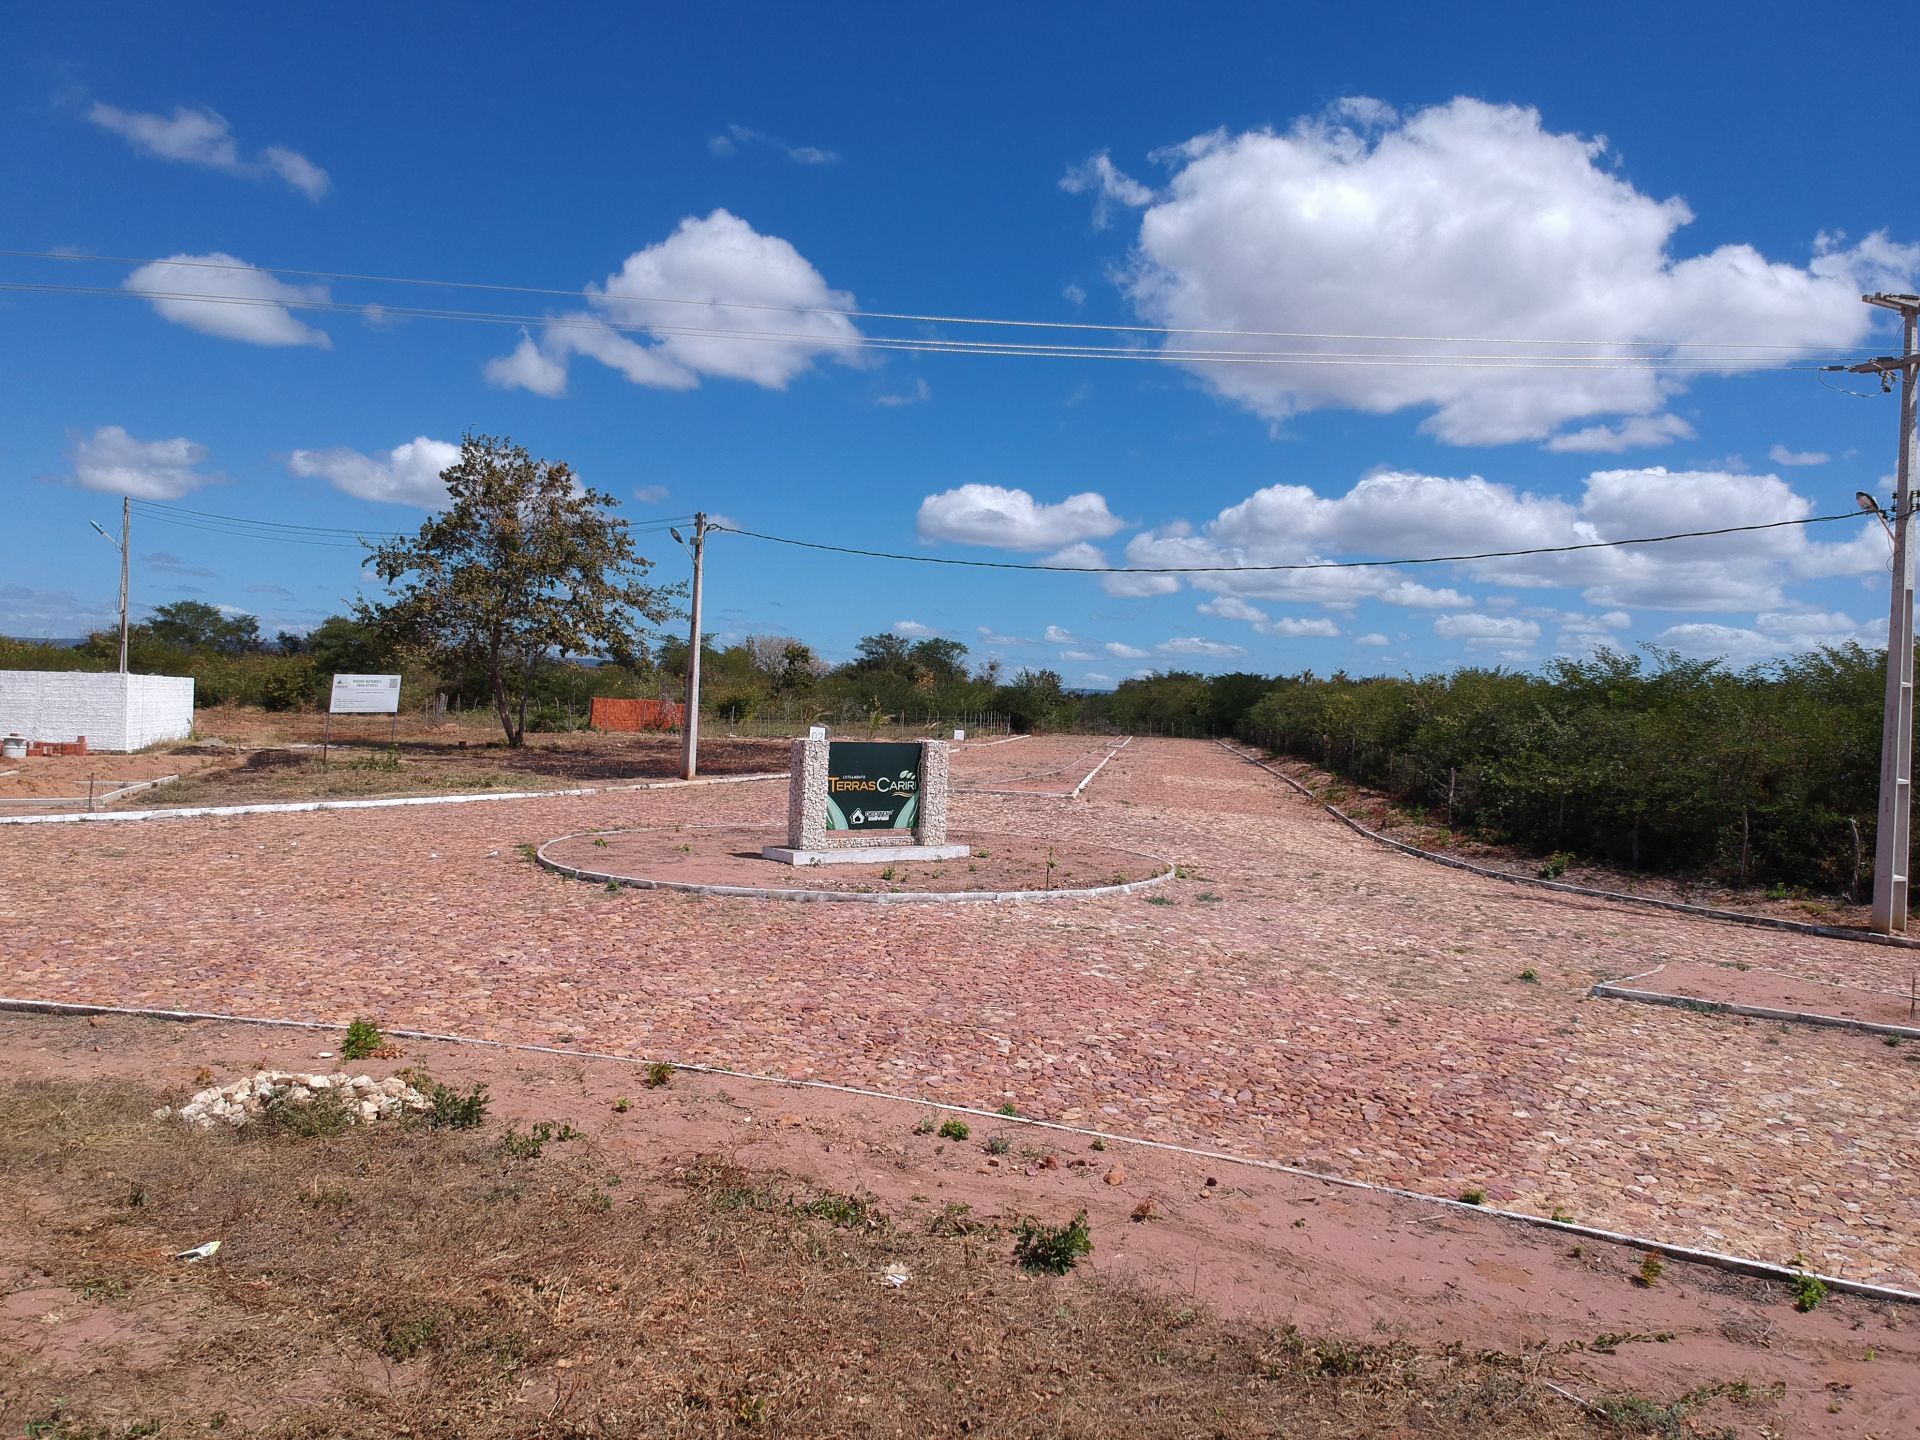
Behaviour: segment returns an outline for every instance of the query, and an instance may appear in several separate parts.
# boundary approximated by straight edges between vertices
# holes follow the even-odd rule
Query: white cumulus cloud
[[[926,497],[918,510],[917,529],[922,539],[1027,551],[1046,550],[1110,536],[1123,527],[1124,522],[1110,512],[1104,497],[1092,491],[1069,496],[1055,504],[1042,503],[1026,490],[974,483]],[[1055,557],[1049,562],[1075,568]]]
[[[289,468],[295,475],[323,479],[346,493],[365,500],[435,509],[444,504],[448,495],[440,473],[459,461],[460,445],[420,436],[381,455],[370,455],[345,447],[317,450],[294,450],[288,459]]]
[[[783,238],[764,234],[722,208],[701,219],[688,216],[666,240],[631,254],[616,273],[583,291],[589,310],[553,317],[536,335],[524,333],[516,350],[487,364],[485,378],[497,385],[555,397],[565,391],[569,359],[581,354],[617,370],[636,385],[687,390],[706,378],[738,379],[769,389],[784,389],[823,355],[850,366],[866,363],[855,344],[861,332],[841,311],[854,308],[854,296],[828,288],[820,272]]]
[[[1769,458],[1776,464],[1789,467],[1800,467],[1815,466],[1827,464],[1831,457],[1826,452],[1814,451],[1793,451],[1781,444],[1776,443],[1769,448]]]
[[[1108,654],[1116,658],[1125,659],[1141,659],[1148,658],[1150,652],[1121,642],[1107,642],[1104,647]]]
[[[1858,296],[1867,288],[1910,288],[1920,251],[1877,232],[1850,246],[1828,236],[1812,237],[1802,264],[1770,258],[1739,242],[1688,255],[1675,242],[1693,214],[1682,200],[1644,194],[1623,176],[1605,140],[1547,130],[1536,110],[1461,98],[1400,117],[1380,106],[1346,106],[1279,131],[1211,132],[1161,152],[1174,173],[1143,213],[1127,290],[1145,319],[1168,326],[1305,335],[1469,337],[1494,343],[1326,341],[1329,350],[1412,350],[1456,359],[1410,365],[1194,365],[1216,393],[1276,422],[1313,408],[1342,407],[1374,413],[1426,410],[1425,429],[1447,443],[1484,444],[1546,439],[1568,422],[1623,415],[1643,425],[1562,438],[1575,450],[1673,437],[1675,423],[1661,411],[1696,368],[1677,359],[1710,357],[1704,368],[1730,374],[1771,362],[1768,351],[1724,348],[1755,343],[1849,348],[1866,338],[1873,318]],[[1651,366],[1523,368],[1457,362],[1527,353],[1562,354],[1564,340],[1605,341],[1578,351],[1600,361],[1652,355]],[[1139,203],[1145,190],[1110,167],[1076,170],[1074,183],[1123,204]],[[1212,335],[1209,345],[1248,350],[1299,348],[1303,342]]]
[[[1542,629],[1537,622],[1509,616],[1492,616],[1481,614],[1450,614],[1437,617],[1434,623],[1434,632],[1439,638],[1464,641],[1471,647],[1522,647],[1539,639]]]
[[[141,266],[123,282],[123,288],[147,298],[160,317],[203,333],[269,347],[309,346],[330,350],[332,342],[328,334],[308,326],[295,317],[288,305],[329,300],[325,286],[288,284],[267,271],[220,251],[203,254],[179,254]]]
[[[1125,545],[1124,564],[1135,566],[1269,566],[1539,549],[1806,519],[1816,508],[1777,476],[1647,467],[1592,472],[1575,496],[1540,495],[1472,476],[1449,477],[1383,470],[1365,476],[1343,494],[1324,496],[1302,484],[1267,486],[1199,526],[1181,520],[1139,532]],[[1425,566],[1417,573],[1524,589],[1563,587],[1578,590],[1587,604],[1601,610],[1659,609],[1705,611],[1780,609],[1791,581],[1884,571],[1888,548],[1877,526],[1806,528],[1795,526],[1680,541]],[[1477,603],[1463,589],[1411,580],[1391,566],[1105,577],[1167,583],[1137,593],[1158,594],[1186,583],[1216,596],[1315,603],[1343,610],[1369,599],[1413,608],[1464,610]]]
[[[1194,636],[1172,638],[1160,644],[1157,649],[1163,654],[1186,657],[1229,658],[1244,656],[1247,652],[1244,647]]]
[[[273,175],[314,201],[320,199],[332,188],[328,172],[299,152],[283,146],[268,146],[251,159],[244,155],[225,118],[205,107],[176,106],[171,115],[127,110],[98,101],[88,110],[88,118],[95,126],[124,138],[136,151],[170,161],[196,165],[244,178]]]
[[[1115,207],[1139,208],[1150,204],[1155,197],[1152,189],[1119,171],[1112,162],[1109,151],[1095,152],[1082,164],[1070,168],[1059,181],[1060,188],[1070,194],[1090,194],[1094,197],[1093,224],[1096,229],[1106,229],[1111,222]]]
[[[1547,440],[1545,449],[1565,453],[1598,453],[1617,454],[1630,449],[1655,447],[1694,437],[1695,431],[1687,421],[1671,413],[1631,417],[1616,425],[1601,424],[1554,436]]]
[[[179,498],[213,479],[198,468],[207,458],[207,446],[183,437],[148,441],[137,440],[119,425],[99,426],[90,437],[75,438],[68,453],[74,470],[69,482],[81,488],[142,499],[163,501]]]

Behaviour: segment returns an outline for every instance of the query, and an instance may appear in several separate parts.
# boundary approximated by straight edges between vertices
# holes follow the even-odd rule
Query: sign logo
[[[831,741],[828,752],[827,829],[832,830],[912,830],[919,803],[921,747],[916,743]]]

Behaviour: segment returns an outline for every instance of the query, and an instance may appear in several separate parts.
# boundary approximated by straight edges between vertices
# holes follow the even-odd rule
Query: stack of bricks
[[[28,745],[28,756],[35,757],[84,756],[88,754],[87,738],[81,735],[73,742],[30,741]]]

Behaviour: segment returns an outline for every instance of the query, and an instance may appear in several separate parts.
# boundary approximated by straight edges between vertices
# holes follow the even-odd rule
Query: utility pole
[[[1862,296],[1865,303],[1897,312],[1903,319],[1903,354],[1845,367],[1850,373],[1878,374],[1885,389],[1896,371],[1901,375],[1899,447],[1891,528],[1893,547],[1890,615],[1871,929],[1884,934],[1905,934],[1908,928],[1914,715],[1915,641],[1914,624],[1915,556],[1910,541],[1916,437],[1916,368],[1920,366],[1920,295],[1876,293]]]
[[[128,674],[130,511],[130,497],[123,496],[121,537],[117,543],[106,530],[95,522],[89,522],[96,531],[111,544],[115,544],[120,553],[119,622],[119,674]]]
[[[693,563],[691,598],[691,629],[687,669],[687,686],[683,727],[684,744],[682,778],[690,781],[697,777],[700,695],[701,633],[704,544],[710,526],[705,513],[695,513],[693,528],[693,540],[689,548]],[[677,542],[687,545],[676,528],[669,531]]]

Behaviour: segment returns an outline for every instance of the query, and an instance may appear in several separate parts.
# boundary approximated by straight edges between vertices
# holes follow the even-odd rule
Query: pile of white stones
[[[273,1104],[304,1106],[329,1092],[338,1096],[351,1122],[364,1122],[397,1118],[407,1113],[424,1113],[434,1108],[430,1099],[398,1077],[378,1081],[367,1075],[351,1076],[342,1071],[324,1075],[264,1070],[224,1086],[215,1086],[199,1091],[177,1109],[164,1106],[154,1112],[155,1119],[175,1118],[204,1130],[222,1124],[238,1128],[259,1117]]]

